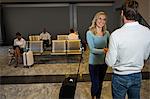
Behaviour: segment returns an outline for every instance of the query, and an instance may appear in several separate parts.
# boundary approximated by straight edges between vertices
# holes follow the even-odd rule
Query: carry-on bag
[[[76,77],[70,77],[70,76],[65,78],[65,79],[62,84],[61,89],[60,87],[59,99],[74,99],[75,92],[77,83],[78,75],[80,67],[80,62],[81,64],[82,56],[79,63],[79,65],[78,70],[76,75],[74,76]]]
[[[31,51],[27,51],[29,52],[24,52],[23,55],[23,60],[24,66],[32,66],[34,63],[33,52]]]

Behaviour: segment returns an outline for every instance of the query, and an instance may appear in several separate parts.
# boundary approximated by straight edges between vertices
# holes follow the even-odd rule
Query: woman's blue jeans
[[[112,91],[113,99],[125,99],[126,94],[128,95],[128,99],[140,99],[140,90],[142,77],[141,73],[133,73],[135,74],[123,75],[113,74],[112,79]]]

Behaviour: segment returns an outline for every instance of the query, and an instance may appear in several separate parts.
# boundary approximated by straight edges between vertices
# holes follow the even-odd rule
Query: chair
[[[65,55],[66,53],[66,40],[52,40],[52,51],[51,55]]]
[[[28,47],[29,45],[29,50],[30,50],[35,54],[40,54],[38,53],[42,54],[44,50],[43,49],[43,41],[40,40],[40,36],[38,35],[31,35],[33,36],[29,36],[29,38],[28,45],[29,43]]]
[[[41,53],[42,55],[43,51],[43,41],[29,41],[29,50],[30,50],[34,53]]]
[[[33,35],[29,36],[29,41],[40,41],[40,36],[38,35]]]
[[[73,56],[73,60],[76,60],[74,59],[76,56],[80,56],[80,58],[78,57],[80,63],[82,61],[83,63],[83,51],[84,51],[82,47],[81,46],[81,40],[68,40],[66,41],[67,43],[67,55],[69,56]]]
[[[82,54],[81,43],[81,41],[79,40],[67,40],[67,54]]]
[[[57,35],[57,40],[68,40],[68,35]]]

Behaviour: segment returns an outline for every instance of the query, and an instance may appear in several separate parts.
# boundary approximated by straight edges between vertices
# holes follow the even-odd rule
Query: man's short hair
[[[123,14],[126,18],[128,20],[137,20],[138,16],[138,2],[137,2],[133,0],[130,0],[127,2],[122,6]]]
[[[70,29],[70,33],[74,33],[74,29]]]
[[[21,33],[17,32],[16,35],[17,36],[21,36]]]

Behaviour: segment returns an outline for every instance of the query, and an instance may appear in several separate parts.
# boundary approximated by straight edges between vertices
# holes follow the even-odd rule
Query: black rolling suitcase
[[[59,97],[59,99],[74,99],[75,92],[77,83],[77,79],[74,77],[68,77],[67,79],[66,77],[62,84],[62,86],[60,90]]]
[[[75,77],[69,77],[65,78],[65,79],[62,84],[62,87],[60,88],[59,99],[74,99],[75,92],[76,88],[78,75],[79,71],[80,65],[82,59],[81,57],[80,61],[77,74]]]

